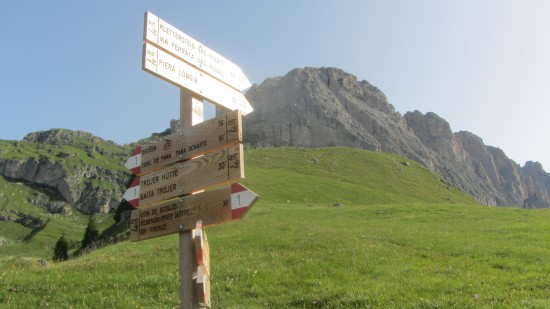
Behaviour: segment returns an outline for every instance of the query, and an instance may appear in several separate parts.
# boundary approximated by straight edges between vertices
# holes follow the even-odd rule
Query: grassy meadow
[[[307,149],[246,149],[246,179],[243,183],[262,197],[242,221],[207,228],[211,254],[211,292],[213,308],[549,308],[550,301],[550,211],[487,207],[481,206],[424,168],[399,156],[345,148]],[[37,262],[36,256],[2,255],[0,274],[0,308],[178,308],[178,243],[177,234],[139,242],[124,242],[94,251],[79,258],[56,264],[50,261],[47,268]]]
[[[0,266],[1,268],[8,261],[18,257],[34,257],[47,260],[52,258],[54,245],[60,236],[64,235],[74,249],[79,246],[90,217],[74,210],[67,214],[50,214],[45,207],[36,205],[44,201],[49,193],[47,189],[36,190],[28,183],[10,180],[0,176],[0,216],[7,218],[13,217],[17,218],[16,213],[20,212],[31,215],[45,222],[43,226],[36,228],[27,227],[12,220],[0,221]],[[92,216],[97,223],[98,229],[103,230],[114,223],[112,215],[102,214],[96,214]]]

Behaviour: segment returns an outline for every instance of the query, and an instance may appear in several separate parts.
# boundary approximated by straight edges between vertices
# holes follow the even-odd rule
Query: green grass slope
[[[444,307],[467,308],[546,308],[550,306],[550,246],[550,212],[546,210],[531,211],[478,206],[472,199],[449,187],[436,176],[412,162],[407,167],[399,156],[342,148],[322,149],[272,149],[250,150],[246,152],[246,185],[262,197],[242,221],[207,228],[211,252],[212,303],[214,308],[430,308]],[[135,243],[125,242],[98,250],[77,259],[44,267],[32,259],[11,259],[0,272],[0,308],[53,307],[76,308],[178,308],[178,243],[176,234]]]
[[[58,213],[54,215],[38,203],[52,197],[50,189],[15,180],[8,180],[0,175],[0,214],[5,220],[0,222],[0,265],[3,258],[10,257],[33,257],[45,259],[50,259],[53,253],[53,247],[58,238],[63,234],[74,247],[80,244],[90,217],[75,210],[67,214]],[[92,218],[96,221],[99,231],[103,231],[114,223],[112,214],[98,214],[93,214]],[[46,223],[43,227],[36,228],[13,222],[20,218],[21,213]]]
[[[296,148],[251,149],[246,152],[245,161],[245,184],[250,186],[256,192],[270,201],[275,203],[328,204],[361,205],[390,204],[408,202],[437,203],[475,203],[474,199],[451,187],[436,175],[414,162],[394,154],[379,153],[350,148],[335,147],[322,149]]]
[[[53,162],[59,162],[69,171],[73,168],[79,168],[84,165],[93,166],[100,166],[110,170],[125,171],[123,164],[132,148],[130,145],[120,146],[110,142],[105,141],[95,137],[93,141],[89,138],[79,136],[77,132],[65,130],[60,131],[66,131],[65,135],[68,140],[60,141],[56,144],[41,143],[29,141],[18,141],[0,140],[0,158],[8,160],[11,159],[28,159],[33,158],[37,160],[41,158],[46,158]]]
[[[73,209],[67,214],[51,214],[44,205],[49,203],[64,202],[57,189],[18,180],[10,179],[0,176],[0,266],[3,259],[9,259],[21,257],[32,257],[44,259],[50,259],[53,254],[53,247],[58,238],[63,234],[69,240],[73,248],[79,247],[90,216],[81,213]],[[0,140],[0,160],[37,160],[46,159],[51,162],[61,164],[69,176],[73,170],[84,170],[86,166],[99,166],[106,170],[115,171],[122,174],[127,172],[123,164],[132,148],[128,146],[121,147],[113,143],[90,137],[86,138],[77,133],[66,130],[61,130],[65,139],[56,144],[41,143],[29,141],[14,141]],[[93,218],[97,221],[99,229],[103,230],[113,223],[112,215],[95,214]],[[94,188],[114,188],[117,184],[109,182],[100,182],[94,179],[85,179],[89,182],[95,181]],[[22,224],[21,220],[26,217],[47,223],[40,227],[32,224]],[[74,185],[84,185],[83,181]]]
[[[0,267],[3,260],[16,257],[33,257],[43,259],[51,259],[55,242],[63,234],[75,249],[79,246],[90,217],[73,210],[68,214],[51,214],[45,208],[38,206],[32,202],[47,198],[44,190],[33,187],[26,183],[6,179],[0,175],[0,214],[4,219],[0,224],[0,239],[2,243],[0,247]],[[102,214],[95,214],[94,218],[102,230],[113,223],[112,215]],[[44,223],[38,226],[14,222],[21,219],[21,213]]]

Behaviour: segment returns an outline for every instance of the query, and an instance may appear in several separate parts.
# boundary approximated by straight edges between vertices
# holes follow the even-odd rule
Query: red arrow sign
[[[133,172],[139,175],[146,174],[177,162],[187,160],[200,155],[231,145],[242,142],[242,116],[239,110],[229,112],[225,115],[208,120],[177,133],[170,134],[155,141],[141,145],[134,150],[131,157],[126,161],[125,166]]]
[[[136,178],[130,186],[123,196],[131,205],[137,208],[141,207],[179,196],[184,195],[231,181],[244,178],[244,162],[242,145],[239,144],[178,164],[168,167],[159,171],[150,173]]]
[[[231,185],[231,195],[232,215],[232,219],[240,219],[244,216],[259,197],[259,196],[245,187],[240,184],[236,183]]]
[[[130,241],[137,241],[179,232],[189,231],[195,228],[197,220],[202,220],[203,226],[225,223],[241,219],[259,198],[259,196],[240,184],[236,183],[230,186],[205,192],[187,196],[180,199],[174,199],[157,204],[153,206],[133,210],[131,216],[131,228]]]

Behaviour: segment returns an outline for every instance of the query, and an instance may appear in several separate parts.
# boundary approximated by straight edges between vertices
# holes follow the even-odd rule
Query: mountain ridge
[[[319,68],[300,68],[292,70],[282,77],[270,78],[259,84],[254,85],[245,93],[249,101],[254,102],[255,112],[246,117],[243,131],[245,140],[255,146],[262,147],[299,146],[309,147],[346,146],[399,154],[407,157],[442,175],[452,184],[472,195],[483,205],[513,206],[531,208],[550,207],[550,175],[543,170],[541,164],[529,161],[524,168],[512,160],[499,148],[485,145],[480,137],[470,132],[464,131],[454,133],[446,120],[431,112],[424,114],[418,111],[408,112],[402,115],[390,104],[382,91],[368,82],[358,80],[355,76],[340,69],[323,67]]]
[[[244,118],[244,141],[256,147],[319,147],[342,146],[399,154],[419,163],[443,176],[450,184],[473,196],[483,205],[514,206],[528,208],[550,207],[550,174],[546,173],[540,163],[528,161],[523,168],[508,157],[500,148],[485,145],[482,139],[473,133],[465,131],[453,132],[449,123],[431,111],[425,114],[418,111],[407,112],[403,115],[397,112],[380,89],[366,81],[360,81],[353,75],[337,68],[299,68],[290,71],[284,76],[266,79],[260,84],[253,85],[246,93],[248,100],[254,103],[255,112]],[[69,206],[85,213],[108,212],[117,207],[130,175],[121,164],[104,164],[99,162],[109,156],[115,156],[120,163],[130,154],[132,145],[121,146],[86,132],[61,129],[52,129],[47,131],[29,133],[22,141],[1,141],[6,145],[0,152],[0,175],[10,178],[19,179],[55,189],[62,197],[64,204],[57,201],[51,210],[66,212]],[[77,167],[77,160],[85,161],[84,167]],[[114,186],[99,185],[98,181],[104,181]],[[77,185],[79,179],[84,179],[84,186]],[[72,150],[64,149],[71,144]]]

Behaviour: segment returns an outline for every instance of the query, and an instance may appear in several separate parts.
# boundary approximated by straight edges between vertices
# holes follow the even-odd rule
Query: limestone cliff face
[[[522,183],[524,184],[524,194],[523,207],[528,208],[537,208],[548,207],[548,202],[550,199],[550,175],[544,171],[541,164],[537,162],[528,161],[521,170]]]
[[[353,76],[339,69],[327,68],[319,69],[308,68],[293,70],[283,77],[268,79],[260,85],[254,85],[246,94],[249,101],[253,103],[255,111],[245,118],[245,140],[257,146],[263,147],[274,146],[298,146],[309,147],[344,146],[361,148],[376,151],[394,152],[405,155],[420,162],[427,164],[428,151],[416,136],[410,132],[404,119],[388,102],[384,94],[378,89],[365,81],[359,81]]]
[[[484,144],[482,139],[469,132],[453,133],[449,123],[434,113],[408,112],[403,116],[397,112],[379,89],[365,81],[358,81],[356,77],[341,70],[332,68],[306,68],[291,70],[286,76],[267,79],[262,84],[254,86],[245,94],[256,110],[246,117],[243,131],[245,141],[259,147],[298,146],[309,147],[346,146],[400,154],[416,161],[445,177],[448,182],[472,195],[483,204],[492,205],[527,207],[531,208],[550,207],[550,175],[543,170],[541,164],[528,162],[523,168],[508,158],[502,150]]]
[[[13,142],[13,147],[6,147],[5,152],[0,158],[0,175],[51,189],[57,197],[54,201],[32,201],[37,204],[41,203],[51,212],[66,212],[73,208],[90,215],[98,212],[105,213],[117,207],[120,202],[129,178],[129,173],[122,168],[112,168],[112,166],[123,166],[120,162],[124,153],[121,147],[111,142],[107,142],[89,133],[55,129],[53,130],[29,134],[23,142]],[[18,153],[30,153],[25,156]],[[114,164],[106,163],[113,160]]]

